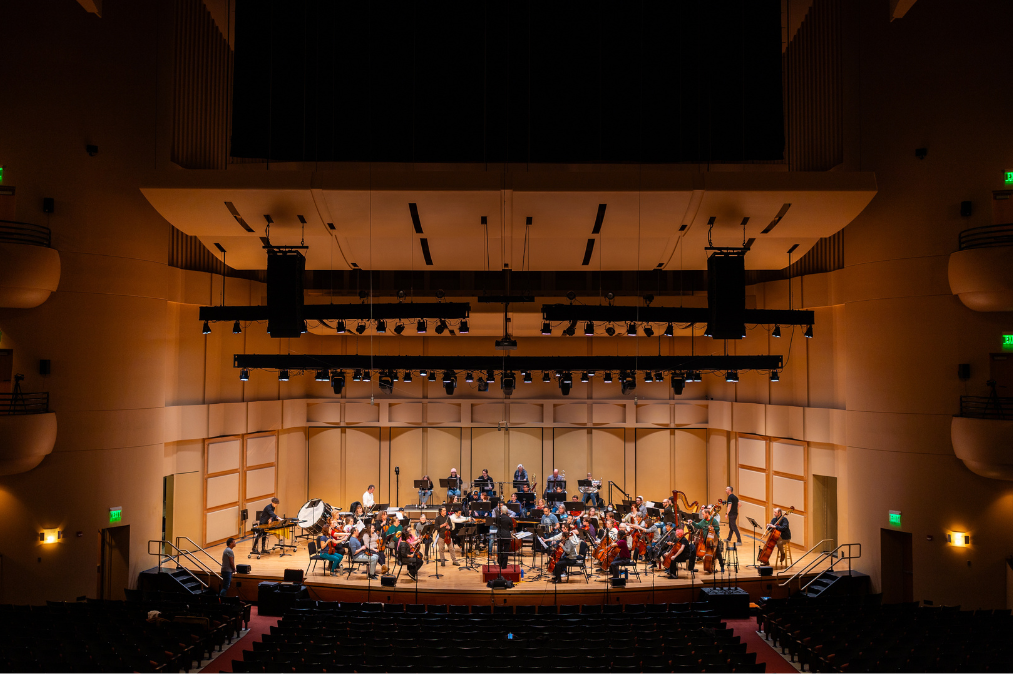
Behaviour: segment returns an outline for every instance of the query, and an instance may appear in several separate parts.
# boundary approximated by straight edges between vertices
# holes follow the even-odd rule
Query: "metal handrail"
[[[26,244],[47,247],[51,247],[51,233],[48,227],[25,222],[5,220],[0,219],[0,242],[19,244]]]
[[[823,539],[812,547],[797,560],[793,561],[791,565],[786,568],[778,573],[777,576],[781,576],[797,564],[803,560],[818,547],[824,543],[828,541],[834,541],[831,539]]]
[[[960,398],[960,416],[979,419],[1013,419],[1013,397],[985,396],[962,396]]]
[[[218,565],[221,561],[216,560],[207,550],[186,536],[176,536],[176,546],[177,550],[186,550],[187,552],[196,554],[198,550],[205,555],[210,561],[211,559],[213,565]],[[195,547],[196,551],[191,551],[190,549],[182,549],[180,546],[180,540],[185,540]],[[210,572],[212,570],[206,570]]]
[[[149,555],[157,555],[159,558],[159,569],[166,563],[171,561],[176,563],[178,569],[183,569],[206,588],[209,586],[185,566],[180,565],[180,558],[184,558],[188,561],[192,563],[202,571],[221,580],[221,576],[209,568],[193,556],[189,551],[181,550],[170,542],[163,540],[149,540],[148,545],[148,551]],[[151,543],[160,543],[166,550],[170,548],[176,551],[176,555],[172,555],[164,554],[161,549],[157,552],[151,552]]]
[[[49,412],[49,392],[27,393],[16,391],[17,392],[0,394],[0,415],[40,414]]]
[[[958,240],[959,250],[1005,246],[1013,246],[1013,224],[1008,223],[988,226],[982,226],[968,229],[961,232]]]
[[[806,574],[822,562],[828,558],[837,558],[830,564],[830,571],[832,571],[835,564],[845,559],[849,561],[848,565],[849,575],[851,571],[851,566],[850,561],[861,557],[861,543],[847,543],[838,545],[833,551],[824,552],[813,561],[779,586],[782,587],[788,586],[794,580]],[[848,556],[838,555],[838,551],[845,547],[848,547]],[[851,553],[851,547],[858,546],[858,555],[854,557]],[[807,588],[815,579],[815,578],[802,587],[800,590]]]
[[[861,557],[861,543],[850,543],[848,544],[843,544],[837,548],[840,548],[845,546],[849,547],[848,556],[837,556],[837,560],[831,562],[829,571],[833,571],[833,566],[841,560],[847,559],[849,562],[849,577],[851,570],[850,559]],[[800,588],[800,593],[804,591],[820,577],[816,576]],[[851,547],[857,545],[859,548],[859,552],[858,556],[851,556]]]

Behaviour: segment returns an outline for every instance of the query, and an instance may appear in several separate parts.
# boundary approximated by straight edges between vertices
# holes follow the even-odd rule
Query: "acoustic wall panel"
[[[779,442],[775,441],[772,444],[772,467],[775,472],[786,473],[799,476],[805,476],[805,449],[803,445]]]
[[[211,509],[225,504],[238,503],[239,499],[239,473],[231,473],[207,479],[206,508]]]
[[[341,504],[346,506],[359,499],[369,484],[380,485],[380,428],[346,428],[345,433],[345,454],[343,491]]]
[[[456,468],[461,473],[461,428],[431,428],[426,429],[427,438],[426,449],[426,471],[432,479],[441,500],[446,497],[446,489],[439,486],[439,478],[448,478],[451,468]]]
[[[738,464],[745,465],[761,469],[766,469],[766,440],[741,436],[737,438],[738,444]]]
[[[578,429],[557,428],[553,430],[553,466],[566,474],[569,482],[571,476],[584,478],[590,469],[588,459],[588,450],[590,435],[588,429]],[[598,473],[594,473],[595,478],[601,477]]]
[[[508,444],[508,463],[506,479],[512,480],[513,472],[519,464],[523,464],[531,480],[537,479],[540,491],[544,490],[546,477],[542,470],[542,428],[513,428],[508,430],[507,440]]]
[[[688,495],[690,502],[697,501],[707,504],[707,442],[706,429],[680,429],[674,431],[673,437],[675,445],[675,482],[672,488],[682,491]]]
[[[494,481],[504,481],[512,478],[512,470],[509,476],[505,476],[506,466],[506,432],[500,429],[486,428],[472,428],[472,453],[471,460],[472,476],[465,476],[466,482],[471,482],[480,475],[483,469],[487,469]]]
[[[266,505],[271,501],[272,497],[267,497],[256,500],[247,502],[244,506],[248,511],[247,527],[251,527],[257,520],[257,513],[263,510]],[[281,516],[288,515],[295,518],[297,510],[303,505],[282,502],[276,512]]]
[[[752,532],[752,524],[746,519],[750,517],[754,519],[761,527],[765,526],[768,521],[765,507],[748,502],[740,499],[738,525],[741,533]],[[762,529],[757,531],[757,536],[762,539]],[[722,536],[727,537],[727,531],[723,527]]]
[[[273,434],[262,436],[251,436],[246,439],[246,460],[245,464],[247,467],[273,463],[276,461],[277,453],[277,434]]]
[[[309,499],[319,498],[332,505],[347,507],[351,502],[342,502],[342,438],[344,431],[339,428],[309,428],[308,433],[308,458],[307,462],[308,494]]]
[[[632,497],[636,495],[631,475],[630,483],[626,482],[625,461],[625,429],[592,429],[590,436],[591,446],[591,471],[596,477],[604,476],[605,480],[612,480]],[[617,500],[621,498],[618,496],[613,497]]]
[[[276,467],[271,466],[263,468],[247,471],[245,478],[245,492],[244,499],[251,499],[274,494],[275,490]]]
[[[673,439],[672,430],[666,429],[659,430],[639,429],[636,432],[636,479],[633,486],[636,494],[643,494],[646,500],[660,502],[663,498],[671,496],[672,486],[672,451]]]
[[[207,473],[212,474],[227,471],[238,470],[240,466],[241,451],[242,443],[239,438],[220,441],[209,441],[207,445]]]
[[[793,507],[798,510],[802,511],[806,511],[805,496],[805,482],[803,481],[786,478],[779,476],[773,476],[773,486],[772,502],[774,506],[789,507]]]
[[[738,475],[739,483],[739,495],[765,502],[767,501],[766,480],[766,474],[761,472],[754,471],[740,467]]]
[[[223,509],[206,513],[206,522],[205,541],[208,546],[225,540],[230,537],[239,535],[239,506],[234,506]]]
[[[424,430],[416,428],[393,428],[384,431],[390,433],[389,483],[390,487],[389,503],[399,506],[418,503],[417,491],[414,487],[414,481],[422,478],[424,473],[423,464],[423,442]],[[438,484],[437,477],[431,476],[434,484]],[[357,493],[361,496],[368,484]],[[395,474],[395,467],[399,467],[400,475]]]

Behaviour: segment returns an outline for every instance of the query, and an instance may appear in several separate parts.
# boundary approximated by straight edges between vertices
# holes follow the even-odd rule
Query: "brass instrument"
[[[583,494],[594,494],[600,491],[601,487],[603,483],[603,477],[602,479],[594,480],[592,478],[592,487],[586,487],[580,486],[578,489],[579,492]]]

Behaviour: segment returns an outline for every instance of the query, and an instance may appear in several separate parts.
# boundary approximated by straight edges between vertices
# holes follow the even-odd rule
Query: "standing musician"
[[[437,527],[437,549],[441,566],[446,566],[446,549],[449,548],[451,559],[453,566],[460,566],[457,561],[453,543],[451,540],[448,547],[447,538],[452,534],[454,525],[447,513],[447,506],[442,506],[439,511],[439,515],[435,518],[435,523]]]
[[[677,569],[677,563],[682,562],[687,562],[687,568],[691,573],[695,575],[695,569],[696,555],[695,548],[691,546],[682,528],[678,528],[675,532],[676,541],[673,545],[676,550],[668,571],[668,577],[673,579],[678,578]]]
[[[733,532],[736,536],[738,545],[742,543],[741,535],[738,529],[737,524],[738,508],[739,498],[735,495],[731,486],[727,486],[726,489],[728,509],[728,535],[726,541],[731,542]]]
[[[693,527],[698,531],[698,536],[706,538],[708,535],[708,530],[713,527],[716,546],[714,556],[715,560],[719,563],[721,572],[724,573],[724,563],[720,543],[720,521],[712,515],[711,510],[713,506],[709,505],[702,508],[700,512],[700,518],[697,522],[693,523]]]
[[[419,506],[423,508],[427,506],[428,499],[432,496],[433,488],[433,483],[428,474],[422,477],[423,485],[418,491],[419,499]]]
[[[669,522],[675,522],[677,519],[675,507],[671,499],[667,497],[663,499],[663,519]]]
[[[457,480],[457,484],[456,487],[451,484],[447,491],[448,502],[451,497],[461,497],[461,479],[457,472],[456,468],[452,468],[448,480],[450,481]]]
[[[363,494],[361,504],[365,509],[369,509],[374,506],[375,502],[373,494],[375,487],[374,485],[369,485],[367,489]]]
[[[546,480],[546,484],[547,488],[554,488],[557,483],[561,486],[564,485],[565,481],[559,474],[559,470],[554,468],[552,475]]]
[[[514,527],[514,522],[505,504],[500,504],[495,511],[494,523],[498,529],[497,534],[498,563],[501,569],[505,568],[509,561],[509,555],[511,551],[512,535]]]
[[[424,548],[423,550],[425,562],[428,562],[429,556],[429,546],[432,542],[427,534],[423,539],[422,533],[426,526],[429,524],[425,513],[422,513],[414,527],[417,538],[420,538]]]
[[[568,525],[564,524],[559,534],[551,538],[553,540],[561,539],[563,550],[563,557],[554,565],[552,572],[553,574],[552,583],[562,583],[562,574],[567,568],[568,563],[578,560],[580,543],[576,530]]]
[[[513,477],[513,481],[515,485],[515,487],[517,483],[525,483],[529,482],[528,473],[522,464],[518,464]]]
[[[785,546],[789,544],[791,539],[791,535],[788,518],[783,512],[781,508],[775,507],[773,511],[773,518],[766,528],[766,532],[776,529],[780,532],[780,537],[776,545],[778,549],[778,562],[786,561]]]
[[[280,505],[280,501],[276,496],[262,509],[258,524],[260,528],[255,537],[251,552],[250,554],[267,553],[266,546],[267,543],[268,531],[263,528],[271,523],[280,521],[281,519],[276,513],[276,509]],[[258,542],[262,547],[258,551]]]

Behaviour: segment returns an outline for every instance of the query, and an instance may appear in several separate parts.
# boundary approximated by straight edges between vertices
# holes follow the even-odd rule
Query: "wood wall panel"
[[[348,506],[349,502],[341,502],[342,491],[342,429],[310,428],[308,436],[308,459],[307,464],[308,486],[308,499],[319,498],[335,506]]]
[[[207,483],[206,507],[210,509],[222,505],[239,501],[239,472],[208,478]]]
[[[636,434],[636,473],[633,485],[636,494],[642,494],[647,500],[660,502],[663,498],[670,496],[672,491],[673,457],[673,431],[668,429],[659,430],[637,429]]]
[[[424,430],[415,428],[394,428],[384,431],[390,434],[389,484],[391,494],[382,500],[398,506],[418,503],[416,490],[413,484],[415,480],[421,479],[424,473],[423,462],[423,448]],[[395,466],[400,468],[400,481],[394,471]],[[365,491],[367,483],[358,494]],[[432,479],[437,483],[436,477]]]
[[[698,500],[702,503],[707,503],[707,469],[708,441],[706,429],[676,429],[674,433],[675,455],[675,483],[673,487],[685,492],[689,497],[690,501]]]
[[[427,428],[426,433],[426,471],[434,482],[435,490],[434,495],[442,501],[446,496],[446,489],[439,486],[439,479],[449,477],[451,468],[456,468],[461,472],[461,429],[455,428]]]
[[[596,476],[604,476],[606,480],[611,480],[624,489],[631,497],[635,496],[632,475],[627,483],[625,456],[625,429],[592,429],[590,434],[591,450],[591,471]],[[613,494],[613,500],[619,500],[620,496]]]
[[[506,432],[498,429],[472,428],[472,448],[471,459],[472,475],[464,477],[469,483],[479,476],[483,469],[487,469],[495,481],[502,481],[512,479],[512,470],[509,477],[505,475],[506,459]]]
[[[347,428],[345,434],[344,481],[340,504],[346,506],[359,499],[369,484],[380,485],[379,475],[380,459],[380,428]]]
[[[555,428],[553,432],[553,466],[566,474],[569,482],[571,475],[583,479],[589,470],[588,449],[590,439],[588,429],[575,429]],[[601,477],[598,473],[594,473],[595,478]]]
[[[743,465],[750,466],[762,469],[766,469],[766,440],[740,436],[738,439],[738,464]]]
[[[241,452],[241,439],[231,439],[226,441],[214,442],[209,442],[207,446],[207,473],[212,474],[224,471],[238,470],[240,466]]]
[[[777,442],[776,441],[771,443],[772,457],[772,467],[775,472],[786,473],[798,476],[805,476],[805,449],[803,445]]]
[[[523,464],[531,478],[537,476],[540,490],[544,490],[546,475],[542,472],[543,457],[542,436],[543,430],[540,428],[508,429],[508,474],[506,478],[512,480],[513,471],[518,464]]]
[[[739,490],[740,496],[767,502],[766,479],[766,474],[743,468],[740,468],[738,474]]]

